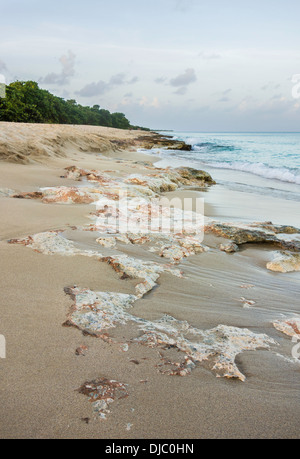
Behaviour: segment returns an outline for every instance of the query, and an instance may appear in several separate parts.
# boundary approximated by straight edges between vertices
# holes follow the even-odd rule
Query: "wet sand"
[[[262,244],[245,244],[238,253],[228,255],[218,249],[222,239],[208,234],[203,241],[211,250],[183,260],[178,266],[184,273],[182,280],[163,272],[156,288],[134,304],[132,313],[141,318],[155,321],[167,314],[181,321],[186,320],[197,329],[208,330],[221,324],[248,329],[254,333],[267,334],[279,344],[268,350],[244,352],[235,359],[238,367],[246,377],[246,381],[220,378],[205,365],[198,365],[187,377],[169,376],[159,373],[157,366],[161,364],[161,352],[168,358],[177,360],[180,353],[172,349],[164,350],[131,343],[128,352],[123,352],[122,347],[137,332],[133,323],[117,327],[109,333],[119,344],[111,343],[82,334],[78,329],[62,327],[73,301],[64,292],[64,288],[76,285],[98,292],[118,292],[133,294],[136,281],[130,279],[124,280],[105,263],[82,256],[43,255],[20,245],[9,245],[6,240],[52,230],[66,230],[66,237],[72,237],[76,243],[90,250],[100,250],[93,233],[82,234],[69,228],[88,224],[88,214],[95,208],[88,204],[78,205],[44,204],[40,201],[1,197],[0,204],[2,218],[0,222],[1,297],[0,332],[7,340],[7,358],[0,361],[1,394],[0,415],[0,438],[90,438],[119,439],[234,438],[299,438],[300,390],[299,378],[300,365],[289,361],[293,344],[289,338],[274,328],[272,322],[284,315],[294,317],[299,315],[300,273],[279,274],[268,271],[266,265],[276,247]],[[0,187],[20,191],[35,191],[40,187],[67,185],[63,178],[64,168],[75,164],[82,168],[105,171],[113,177],[140,173],[145,174],[145,169],[135,162],[151,160],[134,152],[106,151],[104,157],[91,152],[75,152],[72,147],[63,158],[54,157],[47,163],[22,165],[0,162],[1,176]],[[112,403],[106,420],[94,419],[91,403],[76,391],[82,384],[100,378],[106,378],[128,384],[129,397]],[[195,193],[208,197],[207,216],[215,216],[219,213],[217,185],[205,191],[175,191],[174,196],[183,197]],[[144,245],[122,246],[122,252],[132,257],[162,263],[157,254],[146,251]],[[242,296],[256,302],[250,310],[243,308]],[[77,356],[74,351],[81,345],[88,346],[86,356]],[[68,187],[79,183],[68,180]],[[108,254],[110,249],[101,248],[101,252]]]

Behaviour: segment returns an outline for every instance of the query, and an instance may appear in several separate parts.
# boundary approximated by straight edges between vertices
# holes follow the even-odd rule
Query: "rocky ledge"
[[[169,150],[190,151],[192,150],[192,146],[187,144],[183,141],[174,140],[171,136],[163,136],[160,134],[155,133],[151,133],[151,135],[141,136],[137,139],[137,143],[146,149],[150,150],[154,148],[161,148]]]
[[[285,250],[290,250],[296,252],[300,252],[300,229],[290,226],[275,225],[270,222],[257,222],[245,224],[225,223],[214,222],[209,224],[205,227],[205,232],[214,234],[220,237],[231,239],[232,242],[238,246],[249,243],[263,243],[276,245]]]

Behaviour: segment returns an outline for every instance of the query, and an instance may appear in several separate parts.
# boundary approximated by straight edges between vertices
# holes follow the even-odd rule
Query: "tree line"
[[[31,81],[16,81],[6,87],[6,98],[0,98],[0,121],[31,123],[60,124],[89,125],[110,127],[122,129],[138,129],[149,130],[149,129],[137,126],[132,126],[129,121],[123,113],[111,113],[97,105],[92,107],[79,105],[75,100],[66,100],[50,93],[49,91],[39,88],[38,83]]]

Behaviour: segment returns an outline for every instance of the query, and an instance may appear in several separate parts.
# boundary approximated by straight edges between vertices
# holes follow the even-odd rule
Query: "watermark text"
[[[6,359],[6,340],[4,336],[2,335],[0,335],[0,359]]]
[[[5,98],[6,96],[6,83],[5,76],[2,74],[0,74],[0,98]]]
[[[296,360],[300,360],[300,338],[299,334],[298,336],[295,335],[292,340],[292,341],[294,345],[292,349],[292,357]]]

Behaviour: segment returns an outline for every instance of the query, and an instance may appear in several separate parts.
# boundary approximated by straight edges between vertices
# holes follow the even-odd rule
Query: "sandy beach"
[[[233,192],[235,202],[206,176],[183,170],[157,169],[155,156],[138,153],[137,149],[159,144],[153,133],[96,127],[35,125],[0,123],[0,257],[1,267],[0,334],[6,338],[6,359],[0,359],[0,438],[93,438],[116,439],[271,438],[299,438],[300,365],[291,352],[299,339],[300,245],[295,202],[286,208],[278,225],[292,225],[296,228],[273,228],[268,217],[251,205],[249,196],[246,212],[243,195]],[[161,241],[151,236],[141,241],[136,234],[117,235],[103,230],[102,214],[109,209],[117,191],[128,185],[132,198],[147,200],[147,204],[162,198],[205,198],[206,231],[203,241],[184,233]],[[290,272],[274,271],[274,257],[278,251],[293,254],[287,263]],[[232,228],[233,223],[246,216],[256,226]],[[230,253],[220,249],[221,244],[238,246]],[[216,226],[220,217],[231,227]],[[142,212],[143,205],[138,205],[133,212]]]

